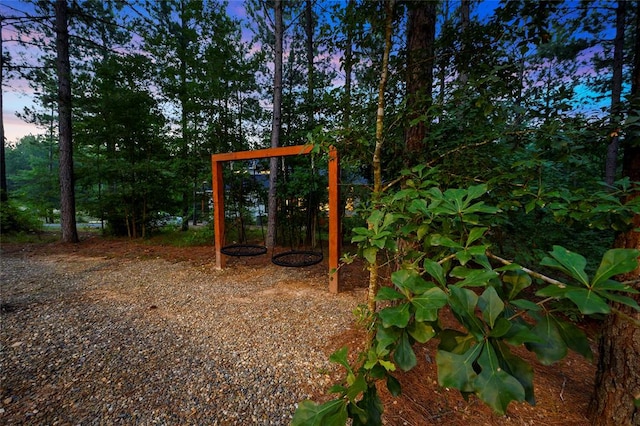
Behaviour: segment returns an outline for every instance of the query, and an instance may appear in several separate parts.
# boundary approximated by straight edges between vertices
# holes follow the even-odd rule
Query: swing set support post
[[[226,265],[226,259],[221,250],[224,244],[223,238],[224,234],[225,211],[224,206],[224,186],[222,166],[224,162],[235,160],[243,160],[302,155],[309,155],[313,149],[313,145],[298,145],[284,147],[270,148],[258,150],[213,154],[211,158],[212,164],[212,193],[214,208],[214,237],[216,261],[214,266],[218,269],[223,269]],[[338,293],[340,289],[340,283],[339,262],[341,238],[340,215],[339,172],[339,156],[336,148],[332,146],[329,150],[328,178],[329,182],[329,264],[329,292]]]

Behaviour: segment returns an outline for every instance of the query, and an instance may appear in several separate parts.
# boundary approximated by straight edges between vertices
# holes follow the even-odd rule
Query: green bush
[[[23,232],[37,232],[42,231],[42,222],[31,210],[16,205],[11,201],[8,201],[0,203],[0,230],[2,234],[15,234]]]

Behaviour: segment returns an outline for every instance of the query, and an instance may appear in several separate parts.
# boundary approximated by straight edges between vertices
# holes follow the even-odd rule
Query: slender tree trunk
[[[447,85],[447,67],[444,63],[440,66],[438,78],[439,83],[438,104],[443,105],[445,101],[445,93]],[[448,24],[449,20],[448,10],[450,9],[450,4],[448,0],[443,0],[443,8],[442,6],[443,20],[445,25]],[[442,52],[438,52],[437,56],[442,56]]]
[[[610,141],[607,150],[605,169],[605,180],[607,184],[612,185],[615,180],[618,162],[617,162],[620,141],[619,136],[621,121],[621,97],[623,81],[624,44],[625,32],[626,6],[626,0],[620,0],[616,9],[616,33],[614,41],[614,49],[611,102],[611,119]]]
[[[308,130],[312,130],[315,126],[314,119],[314,41],[313,39],[314,27],[312,5],[312,0],[306,0],[305,7],[305,22],[306,44],[307,76],[307,119],[308,123],[307,126]]]
[[[388,72],[389,58],[392,45],[393,19],[395,0],[385,0],[385,11],[386,15],[385,24],[385,47],[384,47],[378,92],[378,105],[376,118],[375,147],[372,160],[374,183],[372,197],[373,205],[376,206],[382,194],[382,177],[381,156],[382,148],[384,141],[384,119],[385,95],[388,77]],[[375,298],[378,291],[378,274],[379,266],[376,259],[369,267],[368,308],[371,313],[376,312],[376,303]],[[371,222],[368,226],[370,230],[374,228]],[[373,336],[367,337],[371,340]]]
[[[4,123],[3,104],[3,89],[2,91],[4,76],[4,59],[2,43],[2,38],[0,35],[0,144],[0,202],[4,202],[8,200],[8,191],[6,175],[5,143]],[[0,17],[0,31],[3,25],[3,17]]]
[[[424,151],[424,140],[427,134],[427,123],[422,120],[432,102],[433,68],[436,10],[437,2],[431,1],[427,2],[409,2],[409,9],[408,28],[407,35],[407,105],[409,122],[419,119],[417,123],[408,125],[405,135],[405,143],[408,154],[408,161],[415,161],[417,156],[421,155]]]
[[[191,190],[189,187],[191,183],[189,179],[192,173],[191,161],[189,153],[188,111],[187,66],[187,60],[186,56],[188,40],[186,34],[186,29],[188,25],[185,9],[185,3],[181,0],[180,5],[181,25],[179,31],[179,49],[178,53],[180,64],[180,93],[181,115],[182,142],[181,155],[185,173],[183,182],[182,197],[182,219],[181,230],[186,232],[189,228],[189,215]]]
[[[351,122],[350,107],[351,109],[351,91],[352,81],[353,59],[352,42],[353,44],[353,29],[351,19],[353,19],[355,3],[354,0],[349,0],[346,9],[346,16],[347,24],[346,37],[344,51],[344,68],[345,76],[344,87],[345,95],[343,115],[343,121],[345,129],[349,129]]]
[[[594,426],[640,426],[640,327],[636,326],[640,318],[640,313],[624,305],[613,304],[614,314],[609,315],[605,321],[602,335],[599,345],[599,357],[594,396],[590,405],[590,416]],[[637,125],[635,131],[629,131],[623,146],[623,174],[636,182],[640,182],[640,138]],[[637,107],[640,103],[640,19],[636,18],[635,37],[635,54],[633,71],[631,105]],[[616,247],[640,249],[640,233],[632,229],[624,233],[621,233],[616,240]],[[631,281],[637,290],[640,290],[640,267],[618,279]],[[636,215],[633,220],[633,228],[640,229],[640,215]],[[630,198],[640,197],[640,188],[636,188]],[[640,16],[640,2],[634,2],[637,9],[636,16]],[[640,303],[640,294],[632,295],[636,301]]]
[[[470,20],[470,0],[461,0],[460,11],[460,27],[462,40],[463,40],[461,48],[461,56],[463,59],[460,64],[459,77],[460,84],[463,88],[468,82],[467,62],[465,58],[469,58],[468,31]]]
[[[281,122],[282,74],[283,44],[283,6],[281,0],[274,0],[274,7],[275,20],[274,27],[275,42],[274,51],[275,55],[274,60],[273,106],[272,128],[271,141],[271,147],[278,147],[280,138]],[[278,159],[274,157],[270,159],[270,168],[268,200],[268,216],[267,239],[266,245],[269,250],[273,250],[275,246],[277,211],[277,203],[276,192],[278,165]]]
[[[55,23],[56,39],[58,90],[59,127],[59,172],[61,195],[61,219],[62,241],[66,242],[75,243],[79,241],[75,218],[75,200],[72,131],[72,114],[70,77],[69,42],[67,15],[67,5],[66,0],[57,0],[55,4]]]
[[[312,5],[312,0],[306,0],[305,5],[305,24],[306,46],[307,74],[307,93],[306,97],[307,119],[307,131],[312,131],[315,126],[315,122],[314,113],[315,109],[314,86],[314,80],[315,76],[314,69],[314,23]],[[316,247],[316,234],[318,218],[318,212],[317,199],[315,191],[311,191],[308,197],[307,205],[306,230],[306,243],[311,245],[311,247]],[[311,175],[315,178],[314,164],[312,163]]]

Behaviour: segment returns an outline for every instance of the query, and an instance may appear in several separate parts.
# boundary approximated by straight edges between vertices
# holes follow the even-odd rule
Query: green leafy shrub
[[[294,416],[293,425],[343,425],[351,418],[354,425],[381,425],[382,404],[377,394],[376,383],[383,380],[392,396],[400,395],[402,390],[393,372],[411,370],[418,362],[412,345],[435,339],[439,341],[436,359],[439,386],[458,389],[464,396],[474,394],[498,413],[504,414],[511,400],[535,403],[532,365],[511,350],[521,346],[534,353],[540,363],[547,365],[562,360],[570,349],[590,359],[592,354],[585,334],[564,316],[557,301],[563,301],[584,316],[611,313],[609,302],[619,302],[640,311],[638,304],[627,294],[638,293],[629,284],[615,281],[614,277],[632,270],[637,266],[638,250],[616,249],[606,251],[590,276],[586,258],[556,244],[536,265],[555,274],[545,275],[506,259],[493,252],[489,232],[501,212],[499,208],[486,203],[487,189],[485,185],[442,190],[435,186],[425,167],[404,172],[404,188],[387,196],[369,209],[366,227],[355,228],[353,241],[359,245],[359,253],[372,265],[383,251],[392,255],[398,267],[392,274],[390,284],[380,288],[375,298],[379,308],[370,314],[370,341],[353,366],[348,361],[346,347],[339,350],[329,358],[346,369],[345,381],[330,389],[338,397],[323,404],[303,400]],[[446,328],[440,319],[446,307],[458,322],[454,328]]]
[[[8,201],[0,203],[0,232],[3,234],[16,234],[22,232],[37,232],[42,230],[42,221],[28,209],[24,209],[16,205],[11,201]]]

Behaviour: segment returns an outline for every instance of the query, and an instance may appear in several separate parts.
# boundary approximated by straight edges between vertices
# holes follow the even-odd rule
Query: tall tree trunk
[[[345,17],[347,29],[346,30],[346,37],[344,51],[344,67],[345,77],[344,84],[345,98],[343,108],[343,124],[345,129],[350,129],[351,117],[350,113],[351,103],[352,70],[353,70],[353,51],[352,46],[354,37],[353,34],[353,25],[351,21],[354,16],[355,0],[349,0],[346,7]]]
[[[271,147],[275,148],[279,146],[281,126],[282,81],[283,39],[283,6],[281,0],[274,0],[274,13],[275,17],[274,30],[275,40],[274,55],[273,111],[271,141]],[[268,216],[267,239],[266,245],[269,250],[273,250],[275,245],[277,210],[277,200],[276,196],[277,182],[278,160],[275,156],[270,159],[270,168],[268,200]]]
[[[67,5],[66,0],[56,0],[55,7],[55,23],[57,59],[56,60],[58,83],[59,134],[59,172],[61,195],[61,219],[62,241],[66,242],[75,243],[79,241],[75,218],[75,200],[73,154],[72,133],[72,114],[70,77],[71,77],[69,54],[69,38],[67,16]]]
[[[307,92],[306,97],[307,119],[307,132],[312,131],[315,126],[314,112],[315,108],[314,95],[314,25],[312,5],[312,0],[306,0],[305,5],[305,22],[307,74]],[[311,191],[307,199],[306,232],[305,241],[315,248],[316,242],[315,237],[317,228],[318,214],[317,201],[315,196],[315,192]],[[315,178],[314,164],[312,162],[312,179]]]
[[[468,29],[470,21],[470,0],[461,0],[460,11],[460,27],[462,40],[461,53],[462,58],[469,58],[468,32]],[[463,59],[460,64],[459,77],[460,84],[462,87],[466,86],[469,77],[468,72],[467,61]]]
[[[3,91],[2,89],[4,77],[4,59],[2,43],[2,38],[0,35],[0,144],[0,202],[4,202],[8,200],[8,191],[6,175],[5,143],[4,123],[3,104]],[[2,19],[0,16],[0,31],[3,25]]]
[[[186,232],[189,228],[189,215],[191,190],[190,186],[191,166],[191,161],[189,153],[188,111],[187,66],[187,58],[186,58],[188,43],[186,29],[188,24],[185,9],[185,2],[181,0],[180,5],[181,25],[179,31],[179,49],[178,53],[180,64],[180,93],[181,115],[182,142],[181,155],[185,173],[183,177],[182,190],[182,219],[181,230]]]
[[[314,28],[312,4],[312,0],[306,0],[305,7],[305,19],[306,49],[307,71],[307,94],[306,98],[307,106],[307,129],[311,130],[315,127],[314,118],[314,42],[313,38]]]
[[[594,426],[623,426],[640,425],[640,328],[637,324],[640,319],[640,313],[624,305],[614,304],[614,314],[607,316],[599,346],[600,351],[594,396],[590,405],[590,416]],[[636,182],[640,182],[640,130],[636,124],[634,131],[627,132],[623,147],[623,174]],[[631,106],[637,108],[640,104],[640,2],[636,2],[635,53],[632,83]],[[640,249],[640,233],[632,229],[624,233],[621,233],[616,240],[616,247]],[[640,290],[640,266],[635,271],[617,278],[634,282],[635,289]],[[640,215],[635,215],[632,228],[640,228]],[[640,188],[636,187],[630,198],[640,197]],[[640,303],[640,294],[632,295],[636,301]]]
[[[427,2],[409,2],[409,11],[407,37],[407,102],[409,122],[419,119],[414,125],[408,125],[405,136],[405,143],[408,154],[408,161],[415,160],[424,150],[424,142],[427,132],[427,122],[422,120],[432,102],[435,26],[436,20],[436,8],[437,2],[431,1]]]
[[[390,53],[392,46],[394,0],[386,0],[384,4],[386,17],[385,22],[384,47],[378,92],[378,103],[376,119],[375,146],[372,160],[374,184],[373,188],[372,199],[374,207],[378,203],[382,192],[382,177],[381,156],[382,148],[384,141],[384,119],[385,95],[389,70],[388,71]],[[375,298],[378,291],[378,280],[379,266],[376,259],[369,267],[368,308],[371,313],[375,312],[376,308],[376,303]],[[370,343],[373,337],[370,332],[368,338]],[[369,223],[368,228],[373,230],[373,224]]]
[[[616,9],[616,33],[614,43],[613,73],[612,78],[611,111],[611,119],[610,140],[607,151],[605,170],[605,180],[607,184],[612,185],[615,180],[618,162],[617,162],[620,141],[619,136],[621,121],[621,97],[623,81],[624,44],[625,32],[626,6],[626,0],[620,0]]]

